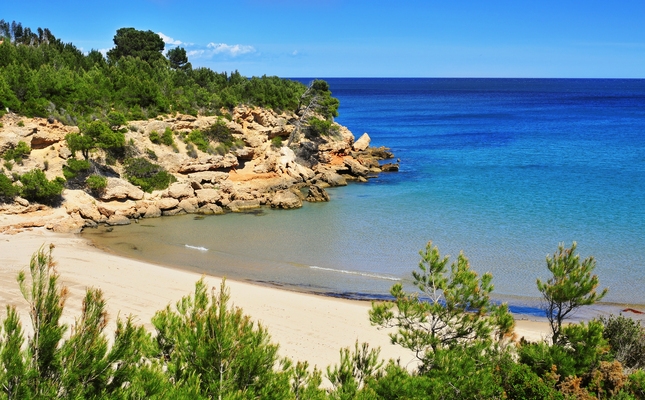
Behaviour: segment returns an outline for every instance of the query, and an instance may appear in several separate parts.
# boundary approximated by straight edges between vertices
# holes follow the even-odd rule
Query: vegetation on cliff
[[[128,120],[153,118],[160,114],[175,112],[196,115],[213,115],[223,108],[231,108],[241,103],[274,109],[296,111],[301,104],[301,97],[307,89],[305,85],[291,80],[264,76],[247,79],[238,72],[218,73],[206,68],[193,68],[187,60],[185,50],[180,48],[173,49],[164,57],[164,43],[158,35],[150,31],[140,31],[133,28],[120,28],[114,37],[115,46],[105,56],[95,49],[85,54],[72,43],[65,43],[56,37],[47,29],[38,28],[36,33],[16,22],[10,23],[0,20],[0,39],[5,39],[0,46],[0,109],[7,109],[26,116],[52,117],[72,126],[95,118],[104,119],[113,109],[124,114]],[[338,103],[328,96],[320,102],[326,116],[337,115]]]
[[[513,320],[504,305],[495,305],[489,298],[491,277],[486,274],[480,278],[469,267],[465,256],[460,255],[447,274],[447,259],[440,256],[437,248],[428,243],[414,278],[425,297],[414,294],[396,297],[395,303],[374,304],[371,319],[383,326],[382,316],[396,309],[397,316],[391,319],[398,330],[392,337],[393,341],[415,351],[419,358],[419,367],[413,372],[392,359],[384,365],[378,350],[357,342],[354,349],[340,349],[340,363],[326,368],[327,388],[322,387],[323,373],[305,363],[294,363],[278,356],[278,345],[271,342],[269,332],[229,303],[229,293],[223,281],[219,290],[209,292],[202,280],[197,282],[194,293],[156,313],[152,320],[156,333],[150,334],[131,317],[117,320],[115,333],[107,333],[106,301],[100,289],[88,288],[83,301],[82,313],[71,327],[60,321],[68,295],[55,270],[51,246],[48,252],[42,249],[32,256],[28,273],[19,272],[18,283],[28,307],[32,330],[24,330],[15,306],[8,306],[0,331],[0,398],[48,398],[119,399],[131,398],[252,399],[497,399],[589,399],[596,398],[645,399],[645,373],[642,369],[642,350],[645,346],[645,329],[638,323],[623,316],[604,318],[562,327],[558,341],[533,343],[511,340]],[[574,252],[576,246],[554,254],[555,262],[563,261],[567,252]],[[572,281],[579,280],[573,276],[580,266],[572,269]],[[549,282],[546,286],[557,287],[557,283]],[[392,292],[401,292],[396,285]]]
[[[338,132],[338,126],[331,121],[338,113],[339,101],[332,97],[327,82],[315,80],[308,87],[296,81],[267,76],[247,78],[236,72],[218,73],[206,68],[193,68],[183,48],[175,48],[164,55],[165,44],[157,33],[129,28],[118,29],[114,37],[115,46],[104,55],[94,49],[86,54],[71,43],[64,43],[47,29],[32,30],[17,23],[0,20],[0,116],[9,111],[11,116],[20,115],[46,118],[49,124],[61,123],[79,127],[65,136],[65,141],[72,156],[59,155],[68,161],[62,172],[69,181],[67,187],[95,193],[105,187],[105,176],[120,175],[146,191],[166,189],[175,179],[163,165],[157,165],[157,155],[153,149],[137,146],[130,135],[127,144],[125,135],[138,129],[127,121],[144,120],[168,120],[176,116],[220,116],[213,124],[186,131],[171,130],[167,125],[159,131],[146,132],[151,143],[169,146],[177,154],[180,148],[194,160],[199,156],[197,150],[210,155],[226,155],[248,145],[241,139],[251,121],[233,120],[233,110],[240,105],[270,109],[282,118],[282,127],[295,123],[309,135],[317,137]],[[10,186],[3,178],[0,202],[10,200],[25,191],[13,185],[21,179],[19,173],[8,173],[16,164],[21,165],[30,152],[29,144],[22,142],[2,146],[3,167],[0,172],[12,181]],[[47,188],[44,192],[31,196],[29,200],[54,204],[60,194]],[[281,133],[286,138],[290,131],[282,129],[267,138],[274,146],[282,143]],[[38,122],[28,135],[38,132],[45,122]],[[81,165],[75,158],[79,153],[89,165]],[[23,122],[13,122],[11,128],[24,127]],[[48,170],[46,159],[39,169]],[[50,182],[61,185],[62,181],[56,178]],[[177,146],[176,138],[186,144]],[[229,169],[239,164],[230,163]]]

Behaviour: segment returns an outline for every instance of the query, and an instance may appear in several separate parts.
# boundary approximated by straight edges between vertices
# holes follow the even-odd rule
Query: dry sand
[[[76,235],[57,234],[38,228],[33,230],[12,235],[0,234],[0,316],[4,317],[6,304],[15,304],[21,313],[23,325],[28,325],[27,308],[16,281],[17,273],[22,269],[28,271],[30,257],[42,246],[55,245],[53,253],[62,282],[70,289],[71,295],[67,302],[64,322],[71,323],[80,313],[81,300],[87,287],[96,287],[102,289],[108,302],[108,309],[113,329],[116,316],[136,315],[136,321],[152,330],[150,320],[154,313],[193,291],[195,282],[200,278],[199,274],[124,258],[103,252]],[[414,358],[411,352],[390,344],[387,333],[370,325],[368,318],[369,303],[331,298],[294,292],[228,280],[232,303],[267,328],[274,342],[280,343],[280,355],[296,360],[306,361],[321,368],[338,363],[340,348],[353,347],[356,341],[369,343],[371,347],[380,347],[383,359],[399,359],[403,365],[413,365]],[[547,336],[548,326],[544,321],[518,320],[516,331],[518,337],[524,336],[530,340],[541,340]],[[219,287],[221,280],[207,275],[205,279],[209,286]]]

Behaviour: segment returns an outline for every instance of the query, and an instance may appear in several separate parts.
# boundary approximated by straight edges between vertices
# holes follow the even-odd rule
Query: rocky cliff
[[[186,143],[186,134],[197,129],[206,129],[218,121],[218,117],[200,117],[177,115],[145,121],[131,121],[124,127],[128,154],[150,158],[177,178],[167,189],[146,193],[123,178],[123,167],[117,162],[107,162],[108,155],[99,149],[91,155],[94,172],[107,177],[107,186],[96,194],[86,189],[67,188],[63,191],[61,204],[57,207],[32,204],[19,196],[9,203],[0,203],[0,231],[10,231],[40,225],[59,232],[79,232],[82,228],[104,223],[109,225],[128,224],[134,219],[191,213],[212,214],[242,211],[263,206],[288,209],[301,207],[303,201],[329,201],[325,187],[346,185],[348,181],[364,181],[383,171],[397,171],[398,164],[380,164],[380,160],[393,157],[387,148],[370,148],[370,137],[364,133],[357,141],[349,130],[334,123],[331,135],[309,137],[304,129],[298,129],[298,118],[296,114],[280,113],[265,109],[241,106],[234,109],[224,121],[238,144],[222,154],[203,152]],[[75,127],[69,127],[52,120],[24,118],[7,113],[0,121],[0,154],[14,147],[21,141],[30,145],[32,152],[19,163],[10,165],[11,171],[4,168],[5,175],[21,174],[35,168],[42,169],[50,180],[63,174],[63,167],[72,155],[66,144],[65,135],[79,130]],[[175,136],[174,144],[170,146],[151,142],[151,132],[164,132],[168,127]]]

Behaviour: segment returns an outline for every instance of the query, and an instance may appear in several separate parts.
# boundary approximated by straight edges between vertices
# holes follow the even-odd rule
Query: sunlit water
[[[563,241],[568,247],[575,239],[582,257],[595,256],[601,285],[611,289],[605,301],[645,305],[645,80],[402,79],[329,79],[333,94],[341,100],[339,123],[347,126],[357,137],[368,131],[373,145],[390,147],[401,162],[401,170],[363,183],[330,190],[331,203],[305,205],[302,209],[289,211],[264,210],[259,214],[231,214],[200,219],[184,216],[147,220],[106,233],[103,228],[84,233],[100,245],[129,256],[235,278],[252,280],[328,293],[382,297],[395,281],[409,282],[410,272],[418,265],[418,252],[431,239],[444,254],[457,255],[462,249],[476,271],[493,273],[496,293],[516,304],[533,304],[539,295],[534,280],[548,277],[545,259]]]

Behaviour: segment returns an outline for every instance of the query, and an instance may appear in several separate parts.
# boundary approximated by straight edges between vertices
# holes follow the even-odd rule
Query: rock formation
[[[218,116],[197,117],[186,115],[177,115],[145,121],[130,121],[125,135],[129,153],[148,157],[171,173],[177,181],[164,190],[146,193],[123,178],[123,167],[119,165],[105,166],[106,155],[100,149],[92,154],[94,170],[107,177],[107,188],[96,193],[85,190],[64,189],[61,208],[65,213],[51,211],[51,221],[44,217],[36,224],[24,222],[22,227],[43,226],[61,232],[78,232],[85,227],[101,224],[115,225],[128,224],[130,220],[188,213],[219,214],[226,212],[239,212],[263,206],[288,209],[301,207],[303,201],[317,202],[330,200],[325,187],[347,185],[347,181],[364,181],[383,171],[398,171],[398,163],[381,165],[378,161],[394,157],[389,149],[369,147],[369,134],[363,134],[357,142],[350,131],[337,124],[334,135],[309,138],[304,132],[286,148],[286,142],[295,129],[296,115],[240,105],[232,111],[227,119],[220,119],[237,142],[224,153],[202,152],[187,142],[186,136],[195,129],[205,130],[218,121]],[[11,172],[0,169],[9,177],[37,168],[44,169],[49,180],[62,175],[63,167],[71,156],[64,136],[79,129],[38,118],[30,119],[7,113],[0,121],[0,154],[23,141],[31,146],[32,150],[28,158],[12,165]],[[50,208],[16,197],[11,204],[0,203],[0,215],[30,215]],[[173,132],[174,145],[170,146],[150,141],[150,132],[163,133],[167,128]],[[10,227],[0,225],[0,232],[20,228],[13,218]],[[276,137],[284,139],[282,147]]]

